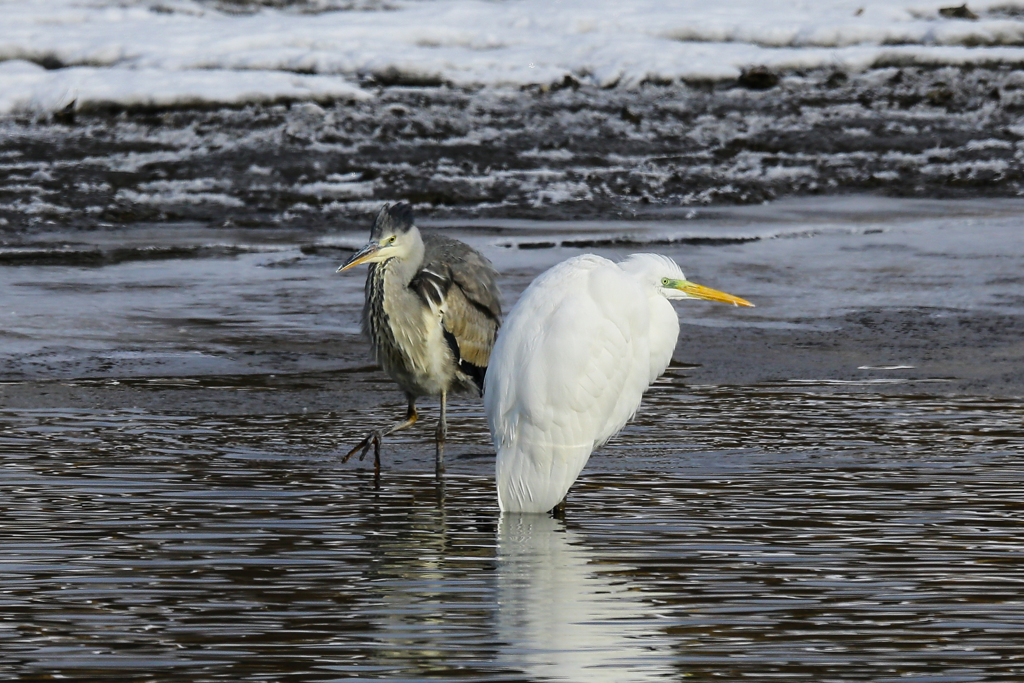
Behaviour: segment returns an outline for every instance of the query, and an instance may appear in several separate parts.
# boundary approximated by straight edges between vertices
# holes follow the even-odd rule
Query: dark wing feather
[[[423,238],[425,248],[423,265],[409,286],[426,302],[443,306],[445,312],[442,321],[448,342],[466,373],[480,385],[500,323],[501,307],[497,284],[497,273],[487,259],[464,243],[434,234],[426,233]]]

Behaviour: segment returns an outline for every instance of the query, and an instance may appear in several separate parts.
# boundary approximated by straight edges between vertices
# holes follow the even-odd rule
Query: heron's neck
[[[407,286],[422,266],[425,251],[422,238],[417,228],[413,226],[407,235],[407,248],[403,253],[387,262],[387,275],[394,279],[403,286]]]

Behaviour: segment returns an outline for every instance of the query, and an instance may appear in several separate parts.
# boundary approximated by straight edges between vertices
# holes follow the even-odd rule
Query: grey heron
[[[374,447],[375,481],[379,481],[381,440],[389,434],[412,426],[418,418],[415,402],[421,396],[440,396],[440,413],[436,433],[436,471],[439,478],[444,472],[443,452],[446,433],[446,403],[449,392],[482,392],[484,376],[500,323],[501,310],[496,271],[485,257],[461,241],[431,233],[421,233],[415,224],[410,205],[401,202],[393,207],[385,204],[373,223],[368,244],[352,256],[337,272],[368,262],[362,327],[370,342],[377,362],[404,392],[409,403],[405,419],[384,428],[374,429],[345,456],[343,463],[360,450],[360,460]]]

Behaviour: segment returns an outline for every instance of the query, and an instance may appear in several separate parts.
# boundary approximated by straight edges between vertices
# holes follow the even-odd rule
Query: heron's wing
[[[498,275],[490,262],[477,251],[460,241],[426,232],[423,237],[425,251],[422,269],[443,274],[462,289],[468,301],[485,311],[487,315],[495,320],[501,320],[501,306],[497,280]]]
[[[499,325],[498,321],[472,302],[472,301],[457,283],[450,288],[446,298],[442,320],[445,331],[453,335],[458,345],[460,358],[480,368],[487,368],[491,350],[493,346]]]
[[[473,367],[462,367],[480,386],[500,322],[501,309],[497,285],[497,274],[487,259],[464,243],[432,234],[424,234],[425,249],[423,265],[409,285],[425,302],[442,309],[442,324],[447,338],[461,365],[469,364]]]

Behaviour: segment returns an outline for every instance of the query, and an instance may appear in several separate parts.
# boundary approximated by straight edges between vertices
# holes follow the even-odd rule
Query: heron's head
[[[422,249],[422,240],[418,230],[415,226],[411,207],[404,202],[392,206],[385,204],[378,214],[371,229],[370,240],[367,245],[357,252],[336,271],[340,272],[364,263],[380,263],[393,258],[404,259]]]
[[[751,303],[741,298],[687,281],[677,263],[668,257],[656,254],[633,254],[619,264],[622,269],[632,274],[642,282],[654,288],[659,293],[669,300],[686,299],[699,299],[729,303],[739,306],[754,307]]]

